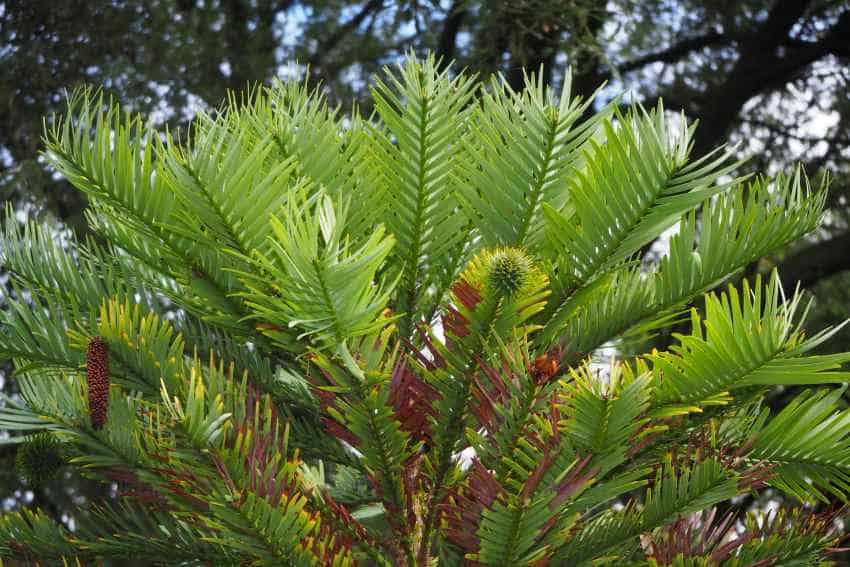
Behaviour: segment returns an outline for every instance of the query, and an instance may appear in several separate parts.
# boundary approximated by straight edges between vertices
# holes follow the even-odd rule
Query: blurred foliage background
[[[15,208],[19,222],[35,217],[63,229],[85,234],[84,198],[51,172],[39,156],[44,120],[63,109],[65,92],[84,84],[98,86],[126,106],[179,133],[199,109],[214,110],[229,93],[277,77],[320,82],[329,99],[350,112],[352,99],[368,114],[368,87],[374,76],[410,49],[421,55],[429,51],[483,75],[501,71],[516,88],[521,86],[523,69],[542,69],[548,82],[559,86],[568,67],[573,67],[573,88],[587,96],[605,81],[601,102],[626,92],[625,100],[653,102],[661,96],[667,109],[701,119],[694,150],[697,156],[726,141],[737,144],[739,153],[750,158],[744,169],[774,173],[801,161],[815,181],[828,170],[832,186],[824,227],[807,240],[752,267],[753,272],[778,265],[788,290],[799,281],[816,298],[809,324],[818,328],[850,317],[850,67],[850,2],[843,0],[515,0],[508,2],[461,0],[360,1],[230,0],[66,0],[0,0],[0,199]],[[25,485],[14,471],[14,449],[0,447],[0,495],[5,509],[36,504],[72,523],[64,512],[66,499],[86,499],[105,490],[67,476],[37,490]],[[823,348],[827,350],[850,350],[850,331],[844,331]],[[3,391],[15,395],[8,367],[0,375]]]

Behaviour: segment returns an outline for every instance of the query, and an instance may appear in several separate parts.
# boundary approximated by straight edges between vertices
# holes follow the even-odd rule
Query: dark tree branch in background
[[[764,128],[781,137],[789,138],[801,142],[809,144],[816,144],[822,142],[826,142],[830,144],[842,144],[850,147],[850,138],[842,136],[834,136],[828,137],[822,136],[818,137],[814,136],[804,136],[797,134],[786,128],[784,128],[780,125],[752,117],[745,117],[742,122],[758,127]]]
[[[759,28],[759,32],[768,46],[773,46],[782,43],[787,37],[789,32],[806,12],[812,3],[812,0],[775,0],[764,25]],[[758,43],[758,40],[754,38],[751,43]]]
[[[698,156],[713,148],[725,138],[746,102],[758,94],[780,88],[795,78],[809,65],[830,54],[842,57],[850,53],[847,39],[850,35],[850,11],[844,12],[832,28],[816,41],[802,41],[790,38],[788,34],[804,15],[811,4],[811,0],[776,0],[768,17],[761,26],[745,34],[736,31],[714,32],[682,40],[666,48],[623,63],[616,68],[622,73],[634,71],[656,62],[671,63],[681,60],[695,51],[708,47],[737,43],[739,51],[738,59],[728,74],[689,103],[675,102],[670,92],[659,92],[667,108],[683,110],[688,114],[700,116],[702,125],[697,134],[695,152]],[[780,47],[786,48],[784,53],[779,52]]]
[[[248,24],[249,12],[241,0],[229,0],[222,5],[227,15],[227,20],[226,35],[229,46],[231,52],[237,52],[237,46],[243,45],[249,42],[249,35]],[[250,79],[250,69],[246,69],[241,65],[231,65],[231,69],[229,80],[232,89],[236,90],[244,86]],[[211,66],[218,66],[219,61],[210,61]]]
[[[602,60],[597,56],[594,64],[586,66],[573,76],[572,83],[573,93],[584,96],[589,96],[608,78],[602,71]],[[589,19],[587,26],[587,30],[589,35],[596,38],[598,33],[603,29],[605,21],[602,16]],[[585,112],[583,119],[589,118],[593,108],[589,107]]]
[[[441,66],[446,67],[455,57],[457,37],[468,11],[464,8],[465,0],[455,0],[452,5],[447,14],[437,42],[436,53],[437,58],[441,60]]]
[[[702,36],[685,39],[665,49],[644,55],[630,61],[625,62],[617,66],[617,70],[622,73],[634,71],[656,62],[668,63],[677,61],[695,51],[711,46],[728,44],[734,41],[733,37],[727,34],[714,32]]]
[[[725,138],[738,116],[743,105],[755,95],[785,83],[802,67],[811,61],[800,61],[797,66],[788,66],[778,54],[778,48],[787,37],[794,24],[804,15],[810,4],[810,0],[776,0],[765,22],[751,33],[738,39],[739,55],[735,64],[723,81],[703,94],[701,103],[693,114],[700,114],[702,127],[697,132],[694,151],[696,156],[704,154]]]
[[[511,64],[505,75],[506,81],[513,90],[518,92],[523,90],[525,85],[525,74],[538,73],[542,71],[544,83],[551,84],[552,71],[554,58],[560,38],[555,34],[536,33],[530,34],[526,41],[528,52],[521,55],[512,51]]]
[[[319,43],[314,56],[310,62],[312,67],[320,63],[326,54],[331,51],[347,36],[359,27],[365,20],[370,15],[383,9],[383,0],[369,0],[356,15]]]
[[[819,242],[808,246],[787,257],[780,265],[779,271],[785,287],[786,291],[793,290],[798,281],[803,288],[816,284],[820,280],[850,269],[850,233],[845,233],[823,242]]]
[[[701,117],[694,151],[696,155],[704,154],[723,140],[736,122],[744,104],[754,96],[780,88],[792,81],[811,64],[830,54],[840,57],[850,54],[847,39],[850,35],[850,11],[845,11],[831,28],[816,41],[800,41],[789,37],[790,31],[804,15],[811,4],[810,0],[776,0],[768,17],[761,26],[746,35],[712,33],[684,40],[660,51],[642,56],[618,67],[621,72],[629,72],[655,62],[674,62],[701,48],[737,42],[739,56],[733,68],[723,80],[708,88],[694,104],[675,102],[667,93],[659,92],[669,109],[682,109],[687,113]],[[825,278],[850,269],[850,233],[811,245],[787,258],[782,264],[780,272],[787,285],[794,286],[798,280],[805,287]],[[747,119],[755,125],[765,127],[773,133],[798,139],[801,137],[785,131],[779,131],[771,124]],[[823,139],[832,144],[843,140]],[[822,140],[806,139],[810,144]]]

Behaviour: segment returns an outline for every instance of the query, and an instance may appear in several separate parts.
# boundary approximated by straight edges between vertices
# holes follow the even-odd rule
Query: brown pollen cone
[[[102,337],[94,337],[89,343],[87,351],[87,374],[89,407],[92,426],[96,429],[101,429],[106,421],[108,408],[110,379],[109,374],[108,346]]]

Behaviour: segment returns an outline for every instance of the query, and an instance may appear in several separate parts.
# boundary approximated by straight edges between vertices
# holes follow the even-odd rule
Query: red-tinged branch
[[[378,550],[378,543],[362,524],[355,519],[344,506],[335,501],[327,490],[322,490],[320,495],[316,493],[315,504],[323,520],[320,530],[321,539],[333,543],[329,557],[335,557],[337,553],[352,549],[359,546],[376,564],[385,567],[390,567],[389,561]]]
[[[321,355],[314,355],[313,359],[325,380],[323,384],[317,383],[314,376],[313,389],[320,401],[323,415],[321,419],[327,432],[364,452],[368,451],[376,457],[372,467],[360,467],[387,510],[387,517],[396,537],[381,543],[400,564],[413,564],[413,547],[411,514],[412,496],[405,493],[405,484],[399,481],[398,468],[404,469],[407,463],[395,463],[396,458],[387,444],[385,437],[386,422],[378,422],[376,416],[387,408],[375,406],[375,397],[363,389],[368,379],[343,344],[338,353],[341,365]],[[397,426],[399,431],[406,431],[405,422],[410,427],[418,419],[416,412],[428,392],[397,367],[389,383],[379,384],[378,388],[390,388],[389,393],[394,414],[391,419]],[[419,397],[413,401],[414,407],[403,407],[400,391],[396,396],[393,404],[393,384],[404,391],[418,393]],[[360,415],[365,422],[355,432],[346,422],[346,416]],[[403,410],[404,420],[399,419],[398,410]]]
[[[481,540],[478,534],[484,512],[492,507],[497,500],[518,502],[519,509],[514,509],[514,514],[524,514],[522,507],[547,493],[551,499],[547,504],[553,515],[542,527],[537,535],[538,541],[559,523],[565,503],[584,490],[599,471],[598,467],[588,468],[593,456],[588,456],[572,465],[567,476],[556,485],[540,487],[542,480],[558,460],[557,446],[547,445],[544,451],[544,457],[526,481],[518,495],[509,496],[504,486],[496,477],[479,459],[473,459],[470,473],[460,487],[453,488],[441,506],[447,522],[446,538],[468,554],[478,554],[481,549]],[[546,564],[544,559],[539,565]]]
[[[140,480],[134,471],[127,469],[113,469],[105,472],[104,476],[108,479],[114,482],[125,485],[127,488],[119,491],[119,497],[125,497],[132,498],[139,502],[150,510],[163,510],[168,508],[168,503],[165,497],[152,486]]]
[[[539,356],[532,364],[528,359],[526,353],[522,353],[520,361],[508,360],[507,355],[503,355],[501,370],[479,360],[480,376],[487,378],[486,382],[480,379],[478,375],[473,376],[473,394],[476,401],[472,409],[482,427],[486,430],[490,441],[489,450],[482,454],[481,458],[491,463],[496,469],[496,475],[500,482],[505,482],[508,466],[501,461],[501,456],[512,454],[521,439],[532,440],[537,436],[531,428],[536,415],[551,421],[554,435],[558,435],[558,415],[545,415],[555,412],[555,393],[548,387],[560,364],[560,350]]]
[[[587,469],[587,466],[592,459],[592,455],[588,455],[574,466],[567,477],[555,489],[556,496],[550,504],[550,508],[553,512],[560,509],[564,503],[570,500],[581,491],[588,486],[589,482],[598,474],[600,469],[598,466]]]
[[[717,509],[712,509],[705,518],[699,515],[680,518],[668,526],[655,538],[649,533],[643,540],[646,557],[655,561],[661,565],[672,565],[677,556],[696,557],[708,554],[712,564],[719,564],[731,555],[735,550],[753,539],[754,533],[747,532],[724,544],[730,531],[734,526],[735,515],[731,513],[727,514],[719,521],[715,521]]]
[[[436,440],[436,456],[429,481],[431,486],[425,501],[426,514],[423,521],[417,560],[418,564],[426,564],[430,555],[430,548],[434,528],[439,516],[440,505],[446,493],[446,480],[453,463],[456,447],[463,434],[465,424],[470,411],[474,388],[473,378],[480,368],[479,361],[486,346],[486,340],[491,331],[490,326],[496,318],[503,301],[503,293],[495,292],[483,296],[481,289],[462,278],[452,289],[457,309],[444,321],[446,336],[446,347],[454,352],[445,352],[445,369],[457,383],[458,387],[452,394],[452,402],[446,415],[437,416],[439,420],[445,420],[445,425]],[[439,351],[439,347],[433,346],[435,351]]]
[[[423,443],[425,447],[429,447],[432,442],[431,420],[436,418],[437,414],[433,404],[439,397],[438,392],[429,384],[412,371],[408,361],[402,356],[394,368],[390,383],[390,403],[403,430],[407,432],[415,439]]]
[[[837,543],[840,537],[828,535],[833,531],[834,521],[837,515],[844,512],[840,507],[819,514],[805,513],[794,511],[790,515],[780,512],[780,516],[771,518],[757,526],[750,526],[742,533],[735,531],[736,519],[735,514],[730,512],[718,520],[716,507],[709,511],[691,515],[679,519],[656,534],[649,533],[641,539],[647,559],[653,559],[660,565],[673,565],[677,557],[705,557],[710,565],[720,565],[741,548],[755,540],[761,541],[778,540],[802,536],[820,536],[824,553],[838,553],[846,550],[828,546],[831,539]],[[782,559],[775,553],[766,558],[747,565],[754,567],[767,567],[775,564]]]
[[[332,531],[338,536],[337,543],[351,547],[359,546],[377,564],[387,567],[391,566],[386,558],[379,550],[380,544],[373,535],[358,521],[353,517],[346,507],[335,501],[327,490],[323,490],[317,497],[318,505],[322,508],[323,516],[326,520],[323,529]]]
[[[770,463],[760,462],[752,463],[748,456],[754,446],[754,440],[750,440],[736,448],[725,445],[713,445],[705,431],[701,430],[689,436],[684,456],[680,459],[675,447],[671,453],[672,462],[685,464],[700,461],[710,458],[717,460],[726,470],[737,471],[739,475],[738,488],[741,492],[763,488],[775,474],[775,466]]]
[[[494,502],[504,490],[491,472],[486,469],[479,459],[473,459],[471,470],[463,486],[453,489],[446,500],[441,506],[446,516],[448,527],[446,534],[447,539],[468,553],[475,553],[479,551],[481,542],[476,533],[484,511],[490,508]]]
[[[356,448],[360,443],[360,439],[343,424],[338,421],[329,414],[333,412],[339,412],[338,400],[339,396],[334,390],[341,386],[329,370],[323,367],[319,369],[325,380],[325,383],[321,384],[313,382],[312,386],[312,391],[319,401],[319,405],[322,416],[320,421],[330,435],[343,441]]]

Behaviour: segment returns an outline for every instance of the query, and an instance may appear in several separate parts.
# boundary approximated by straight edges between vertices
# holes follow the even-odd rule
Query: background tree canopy
[[[523,70],[543,68],[546,80],[559,85],[568,66],[574,68],[573,92],[588,95],[600,82],[608,80],[602,103],[623,92],[650,105],[661,96],[666,109],[701,119],[695,140],[695,156],[727,139],[739,142],[738,153],[751,158],[742,168],[775,172],[802,160],[812,178],[827,169],[833,178],[824,228],[809,240],[775,258],[764,259],[753,271],[779,263],[786,287],[798,281],[815,293],[819,303],[811,324],[815,328],[846,318],[850,312],[850,225],[850,40],[850,5],[844,0],[609,0],[481,2],[470,0],[385,2],[229,0],[76,1],[62,2],[11,0],[0,5],[0,195],[25,214],[53,217],[79,232],[85,232],[82,196],[54,175],[39,156],[44,117],[64,107],[64,92],[84,83],[99,86],[123,104],[179,131],[198,108],[218,104],[232,91],[277,77],[320,79],[331,100],[365,99],[371,79],[383,65],[398,61],[406,51],[433,51],[441,58],[485,75],[500,70],[515,88],[521,87]],[[18,490],[11,478],[5,496]],[[847,333],[832,339],[847,344]]]

